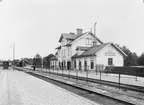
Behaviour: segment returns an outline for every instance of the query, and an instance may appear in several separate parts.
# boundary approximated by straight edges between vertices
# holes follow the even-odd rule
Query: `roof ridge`
[[[85,55],[93,54],[97,52],[103,48],[109,44],[111,43],[104,43],[102,44],[93,46],[89,48],[87,48],[89,49],[81,54],[82,55],[86,53],[89,53]],[[97,50],[95,49],[93,48],[97,48]],[[94,51],[89,51],[92,50]],[[99,46],[99,50],[98,48]],[[102,48],[100,48],[101,46]],[[96,50],[96,51],[95,52],[95,50]]]

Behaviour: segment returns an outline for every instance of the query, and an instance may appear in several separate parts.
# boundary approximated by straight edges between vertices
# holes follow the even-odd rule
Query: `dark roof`
[[[73,59],[74,58],[78,57],[77,53],[76,55],[75,53],[71,58]]]
[[[87,51],[90,47],[78,46],[77,46],[76,50],[78,50],[78,49],[83,51]]]
[[[53,57],[49,59],[51,60],[59,60],[55,57],[57,56],[53,56]]]
[[[89,56],[94,56],[96,52],[97,53],[98,52],[105,47],[110,44],[120,52],[123,56],[127,56],[124,52],[115,45],[112,43],[104,43],[104,44],[93,46],[88,49],[88,50],[84,52],[80,55],[75,54],[72,58],[86,57]]]
[[[56,52],[55,55],[58,55],[58,52]]]
[[[103,44],[90,47],[87,51],[83,52],[82,54],[78,56],[78,55],[73,56],[73,58],[81,57],[94,56],[95,52],[96,53],[109,44],[111,43],[105,43]]]
[[[74,40],[81,36],[85,34],[85,33],[89,33],[87,32],[83,33],[80,35],[74,34],[62,33],[60,38],[59,41],[60,43],[62,39],[65,38],[73,41]]]
[[[64,46],[71,46],[71,44],[69,43]]]
[[[66,45],[66,46],[70,46],[71,44],[71,43],[72,42],[76,39],[85,34],[88,33],[92,35],[102,44],[104,43],[91,32],[86,32],[84,33],[80,34],[82,35],[77,35],[73,33],[74,34],[68,33],[70,34],[66,33],[62,33],[60,38],[59,41],[60,43],[64,37],[65,38],[69,40],[71,40],[71,41],[70,43]]]
[[[92,47],[87,51],[81,54],[82,55],[91,55],[96,53],[109,44],[111,43],[103,43],[105,44],[97,45]]]
[[[78,36],[74,34],[62,33],[60,38],[59,41],[60,43],[63,38],[64,38],[68,39],[73,40]]]
[[[59,46],[55,49],[61,49],[61,46]]]

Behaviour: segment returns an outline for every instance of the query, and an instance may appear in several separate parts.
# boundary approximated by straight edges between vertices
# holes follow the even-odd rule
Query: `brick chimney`
[[[83,30],[84,29],[77,29],[77,35],[81,35]]]
[[[97,44],[96,38],[95,40],[94,38],[93,45],[94,46],[98,45]]]

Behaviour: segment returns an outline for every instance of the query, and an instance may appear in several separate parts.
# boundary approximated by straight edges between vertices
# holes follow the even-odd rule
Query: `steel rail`
[[[99,95],[99,96],[107,98],[108,100],[115,101],[120,104],[129,105],[136,105],[131,102],[126,101],[122,100],[112,97],[102,94],[95,92],[91,90],[85,89],[85,88],[70,84],[66,83],[62,81],[50,78],[46,77],[42,75],[37,74],[32,72],[25,72],[27,73],[34,76],[47,81],[49,79],[53,81],[58,82],[65,85],[72,87],[75,89],[79,89],[87,92],[88,94],[86,95],[91,94]],[[83,95],[83,97],[84,97],[84,96]],[[91,100],[91,99],[90,98],[90,100]]]
[[[119,83],[121,84],[118,83],[109,81],[96,79],[83,77],[80,76],[70,75],[65,74],[57,73],[48,72],[48,73],[61,76],[64,77],[76,79],[86,81],[93,83],[97,83],[102,85],[106,85],[109,86],[123,89],[128,90],[137,91],[135,92],[140,92],[144,93],[144,87],[140,86],[131,85],[127,84]]]
[[[51,72],[47,72],[47,73],[55,75],[58,75],[64,77],[71,78],[75,79],[89,82],[94,83],[95,83],[108,86],[114,87],[126,90],[132,90],[130,91],[140,92],[144,93],[144,87],[140,86],[131,85],[122,83],[118,84],[120,83],[110,81],[102,80],[91,78],[79,76],[72,75],[68,74],[58,73]],[[32,69],[28,68],[30,69],[24,68],[25,69],[30,70],[34,70]]]

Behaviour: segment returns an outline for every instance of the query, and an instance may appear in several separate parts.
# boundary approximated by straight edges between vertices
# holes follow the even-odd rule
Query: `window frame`
[[[113,65],[113,58],[108,58],[108,65],[111,66]]]
[[[93,38],[86,38],[86,45],[92,45],[93,40],[91,39]]]

